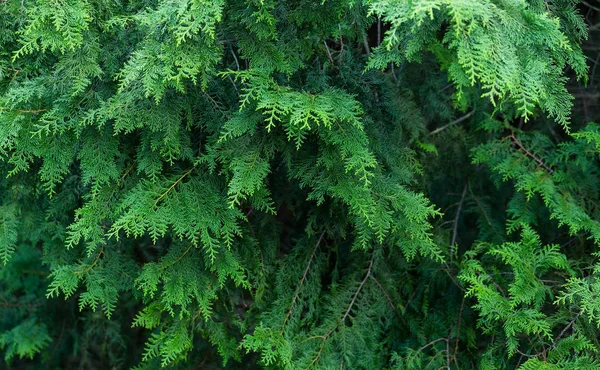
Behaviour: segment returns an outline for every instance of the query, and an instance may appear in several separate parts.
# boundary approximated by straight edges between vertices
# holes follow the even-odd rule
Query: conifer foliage
[[[51,368],[414,369],[600,369],[600,177],[600,127],[595,123],[597,55],[593,54],[600,9],[582,0],[499,0],[130,0],[0,0],[0,353],[7,368]]]

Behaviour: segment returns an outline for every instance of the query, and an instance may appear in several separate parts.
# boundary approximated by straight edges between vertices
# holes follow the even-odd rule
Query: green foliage
[[[595,7],[572,0],[430,0],[308,1],[302,0],[0,1],[0,349],[9,368],[89,368],[466,369],[595,369],[599,367],[600,265],[596,260],[600,239],[600,130],[586,100],[581,104],[569,91],[594,97],[595,66],[589,72],[584,51],[593,50],[597,26],[585,27],[600,15]]]

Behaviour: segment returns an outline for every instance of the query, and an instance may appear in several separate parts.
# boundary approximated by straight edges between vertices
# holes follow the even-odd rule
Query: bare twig
[[[320,244],[321,243],[325,233],[325,229],[321,234],[316,244],[316,245],[311,254],[303,275],[297,288],[291,303],[290,307],[282,324],[281,333],[283,333],[284,328],[293,310],[294,305],[296,301],[299,296],[301,287],[306,279],[309,270],[313,259]]]
[[[233,86],[236,92],[236,94],[239,98],[240,94],[239,91],[234,81],[230,75],[228,75],[228,78]]]
[[[457,366],[457,370],[458,368],[458,363],[456,359],[456,355],[458,351],[459,340],[459,336],[460,332],[462,315],[465,301],[465,295],[463,295],[463,296],[459,313],[457,328],[456,338],[455,343],[454,354],[455,362]]]
[[[341,26],[342,25],[338,24],[338,28],[340,32],[340,39],[339,37],[340,46],[338,62],[338,64],[341,64],[343,56],[344,46]]]
[[[230,50],[233,57],[238,71],[240,70],[240,65],[237,57],[232,47],[230,47]]]
[[[403,311],[404,313],[407,309],[410,303],[415,296],[417,292],[417,290],[415,289],[412,294],[407,301],[404,307],[403,306]]]
[[[457,210],[454,221],[453,232],[450,247],[450,261],[452,261],[453,256],[454,252],[455,244],[457,236],[458,226],[458,222],[462,209],[465,197],[467,192],[468,186],[468,184],[465,184],[459,204]]]
[[[512,132],[510,136],[509,136],[518,147],[525,152],[526,155],[533,159],[541,166],[545,169],[551,174],[554,172],[551,168],[546,165],[540,158],[536,156],[524,147],[521,142],[518,141],[514,134],[514,132]]]
[[[104,253],[104,245],[102,245],[101,249],[97,255],[96,256],[92,264],[90,264],[87,268],[73,272],[73,274],[77,275],[84,274],[88,272],[97,264],[101,257]]]
[[[329,60],[332,65],[334,64],[334,59],[333,61],[332,55],[328,46],[325,40],[324,39],[323,43],[326,49],[328,57]]]
[[[0,107],[0,111],[2,110],[9,111],[13,111],[19,113],[25,113],[34,114],[44,112],[46,111],[46,109],[28,110],[23,110],[17,109],[13,110],[7,107]]]
[[[472,116],[475,112],[475,110],[473,110],[465,115],[433,131],[429,133],[429,137],[430,136],[434,135],[444,130],[449,127],[462,122],[466,120]]]
[[[373,275],[369,276],[373,279],[385,296],[388,301],[389,304],[394,311],[400,316],[400,314],[399,312],[393,303],[393,302],[390,297],[381,284]]]
[[[452,332],[453,326],[450,329],[448,336],[446,339],[446,369],[449,370],[450,370],[450,360],[451,362],[450,355],[450,337]]]
[[[188,175],[197,167],[195,166],[194,166],[185,173],[178,179],[163,193],[158,197],[154,203],[154,206],[156,206],[160,200],[166,196],[172,189]]]
[[[378,18],[377,21],[377,44],[378,46],[381,44],[382,38],[381,39],[382,33],[382,23],[380,18]]]
[[[422,351],[428,347],[438,342],[443,341],[447,341],[447,338],[443,337],[434,340],[419,348],[419,351]]]
[[[600,8],[593,5],[583,0],[581,2],[581,3],[591,9],[596,11],[600,12]]]
[[[393,78],[396,85],[397,86],[401,85],[400,84],[399,80],[396,75],[394,66],[394,62],[390,62],[391,72],[391,74]]]
[[[310,339],[319,338],[321,339],[321,344],[318,353],[307,368],[311,368],[319,359],[325,345],[327,339],[338,327],[342,323],[344,323],[351,310],[367,279],[371,276],[375,253],[373,253],[368,269],[367,273],[361,282],[350,303],[345,313],[339,322],[324,335],[320,336],[311,337]]]
[[[533,355],[531,355],[524,353],[518,349],[516,349],[514,350],[522,356],[529,358],[535,358],[540,356],[540,353]]]
[[[362,281],[359,286],[353,297],[353,298],[346,312],[342,318],[341,321],[343,323],[349,314],[359,294],[362,289],[364,284],[371,274],[373,264],[374,260],[374,252],[370,262],[367,273]]]
[[[559,334],[556,338],[550,349],[554,349],[557,346],[558,342],[568,329],[573,326],[576,321],[579,317],[581,315],[582,311],[579,311],[577,314],[569,323]]]
[[[366,55],[369,56],[370,56],[370,48],[368,42],[367,35],[366,35],[363,30],[363,43]]]

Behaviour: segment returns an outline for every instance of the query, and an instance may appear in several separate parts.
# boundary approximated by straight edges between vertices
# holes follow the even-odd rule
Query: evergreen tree
[[[594,123],[598,98],[596,73],[600,7],[577,0],[278,0],[112,0],[0,0],[0,351],[6,368],[155,368],[390,369],[600,369],[600,160],[600,126]]]

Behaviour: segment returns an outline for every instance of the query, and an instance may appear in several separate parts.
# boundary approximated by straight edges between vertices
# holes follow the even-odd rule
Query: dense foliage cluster
[[[598,95],[596,72],[600,7],[575,0],[38,0],[0,0],[0,351],[8,368],[173,369],[211,368],[336,369],[600,369],[600,125],[595,124]]]

